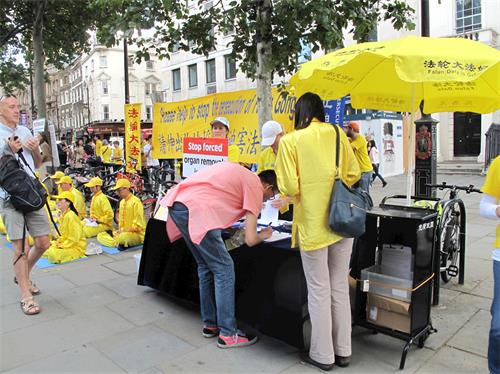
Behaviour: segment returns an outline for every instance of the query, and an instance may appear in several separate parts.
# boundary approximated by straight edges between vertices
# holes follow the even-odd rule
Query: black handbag
[[[350,188],[342,181],[339,168],[340,146],[340,137],[337,125],[333,125],[336,133],[336,158],[335,162],[336,170],[336,174],[331,196],[329,210],[329,218],[328,222],[331,229],[336,233],[345,238],[355,238],[361,236],[365,231],[366,212],[372,208],[373,204],[372,200],[369,194],[363,190]]]

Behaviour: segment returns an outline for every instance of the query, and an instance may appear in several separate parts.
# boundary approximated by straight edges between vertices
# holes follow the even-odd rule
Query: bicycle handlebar
[[[443,184],[425,184],[426,187],[435,188],[442,190],[447,189],[453,190],[454,191],[459,190],[464,191],[468,194],[474,192],[478,193],[482,193],[482,191],[478,189],[474,188],[474,185],[464,186],[453,185],[449,185],[445,182],[441,183]]]

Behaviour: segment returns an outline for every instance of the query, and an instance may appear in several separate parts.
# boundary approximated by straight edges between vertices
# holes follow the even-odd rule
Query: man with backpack
[[[19,284],[21,295],[21,309],[27,316],[40,313],[40,308],[32,296],[41,292],[30,279],[30,274],[34,265],[50,245],[49,237],[50,229],[48,218],[43,206],[39,209],[26,213],[16,210],[10,199],[9,194],[0,186],[0,214],[5,224],[7,232],[12,242],[14,250],[13,262],[15,275],[14,282]],[[17,155],[21,151],[29,167],[20,162],[27,174],[34,178],[32,171],[41,165],[42,158],[40,153],[38,141],[26,127],[18,125],[19,119],[19,108],[17,98],[12,95],[6,95],[0,98],[0,156],[7,154]],[[23,238],[28,238],[28,233],[36,240],[33,249],[24,249],[23,244]],[[28,232],[24,232],[25,221]]]

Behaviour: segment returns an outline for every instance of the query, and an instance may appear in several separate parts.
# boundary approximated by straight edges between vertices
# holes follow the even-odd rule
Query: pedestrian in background
[[[325,122],[325,114],[323,102],[317,94],[307,93],[300,97],[295,106],[295,131],[285,135],[281,138],[276,161],[276,172],[279,191],[293,199],[295,205],[292,229],[292,247],[299,246],[308,292],[308,307],[312,326],[310,350],[302,356],[302,360],[323,370],[331,370],[335,364],[342,367],[349,366],[351,351],[351,316],[348,281],[349,263],[354,239],[344,238],[332,231],[328,225],[329,203],[336,173],[335,158],[336,152],[340,152],[339,172],[344,183],[351,186],[360,179],[360,168],[344,131],[339,131],[340,141],[340,149],[335,149],[336,141],[336,133],[331,124]],[[363,150],[366,154],[366,143]]]
[[[376,146],[376,144],[374,140],[369,140],[367,144],[369,157],[372,164],[373,170],[372,179],[370,184],[372,184],[375,180],[378,177],[381,181],[384,187],[388,184],[379,172],[379,167],[380,159],[379,152]]]
[[[500,374],[500,224],[498,223],[496,229],[496,237],[492,254],[493,262],[493,299],[491,309],[491,326],[489,334],[488,359],[489,370],[491,374]],[[488,171],[485,182],[482,188],[483,195],[480,204],[480,215],[500,222],[500,157],[498,155],[491,164]]]
[[[369,187],[372,180],[372,173],[373,169],[371,161],[367,151],[367,142],[364,136],[360,132],[359,124],[356,122],[349,122],[345,128],[344,126],[344,130],[349,139],[361,172],[361,177],[357,187],[369,193]]]

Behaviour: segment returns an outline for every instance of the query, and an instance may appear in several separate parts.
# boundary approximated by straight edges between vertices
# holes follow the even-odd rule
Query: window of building
[[[481,0],[456,0],[456,33],[459,34],[470,31],[480,29],[481,27]]]
[[[237,78],[236,77],[236,63],[234,59],[230,55],[226,55],[225,57],[224,55],[225,61],[225,80]]]
[[[154,62],[150,60],[151,61],[146,61],[146,69],[151,70],[155,69],[154,68]]]
[[[152,106],[146,106],[146,120],[152,120]]]
[[[197,64],[193,64],[188,66],[189,80],[189,86],[190,88],[199,86],[198,85],[197,70]]]
[[[301,50],[298,57],[298,63],[301,64],[305,62],[310,61],[312,58],[312,52],[311,43],[307,42],[304,38],[301,38],[300,41]]]
[[[109,92],[108,81],[106,80],[102,81],[101,80],[102,88],[102,94],[104,95],[108,95]]]
[[[172,76],[173,86],[173,90],[176,91],[181,89],[181,79],[180,68],[172,70]]]
[[[102,106],[103,110],[103,119],[105,120],[109,120],[110,116],[109,115],[109,105],[107,104],[105,104]]]
[[[100,56],[100,67],[102,68],[107,67],[107,56]]]
[[[91,71],[94,71],[94,61],[92,58],[91,63]]]
[[[209,83],[215,83],[216,81],[216,70],[215,59],[211,59],[206,61],[206,82]]]
[[[146,81],[145,86],[145,95],[148,96],[152,95],[155,92],[156,88],[156,84],[152,83],[147,83]]]

